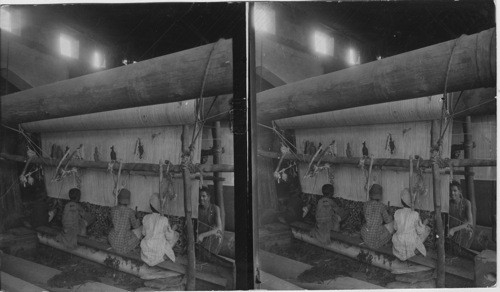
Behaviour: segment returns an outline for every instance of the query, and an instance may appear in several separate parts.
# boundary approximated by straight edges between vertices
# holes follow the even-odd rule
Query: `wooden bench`
[[[458,257],[453,263],[446,263],[445,268],[446,273],[469,280],[474,281],[474,262],[470,260]],[[371,248],[364,244],[362,238],[349,236],[336,232],[331,231],[331,239],[336,240],[351,245],[357,246],[361,248],[370,250],[393,257],[392,248],[387,246],[375,249]],[[419,255],[414,256],[408,259],[409,262],[432,268],[436,268],[436,260],[437,256],[434,250],[428,250],[426,257]],[[290,224],[290,227],[305,231],[310,231],[313,227],[312,225],[302,222],[297,221]]]

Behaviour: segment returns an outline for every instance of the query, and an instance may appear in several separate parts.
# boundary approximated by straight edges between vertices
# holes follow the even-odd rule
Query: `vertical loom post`
[[[474,228],[476,224],[476,202],[474,184],[474,178],[473,169],[470,167],[465,167],[465,178],[467,194],[468,198],[471,203],[473,222]],[[471,117],[467,116],[463,125],[464,139],[464,158],[469,159],[473,158],[472,155],[472,147],[473,145],[471,129]]]
[[[439,129],[438,120],[433,120],[431,130],[431,157],[433,162],[432,166],[433,174],[433,191],[435,216],[437,243],[437,261],[436,270],[437,274],[436,285],[437,288],[444,288],[445,280],[445,264],[444,233],[443,224],[441,214],[441,200],[440,169],[436,159],[439,157],[439,149],[438,140],[440,136]]]
[[[225,210],[224,203],[223,186],[223,182],[218,179],[222,175],[218,172],[213,172],[214,180],[214,188],[217,200],[217,203],[220,209],[220,213],[222,226],[222,231],[225,231]],[[221,163],[221,156],[222,152],[221,141],[221,132],[220,121],[215,121],[213,127],[212,133],[213,141],[213,164],[217,164]]]
[[[413,163],[412,156],[410,156],[409,159],[410,168],[409,171],[409,190],[411,201],[411,206],[412,211],[414,210],[415,200],[413,193]]]
[[[183,177],[184,201],[184,207],[186,222],[186,228],[188,244],[187,250],[188,254],[187,281],[186,289],[190,291],[195,290],[195,260],[194,237],[194,232],[193,225],[191,217],[192,217],[191,187],[190,172],[186,165],[183,165],[182,171]],[[183,155],[191,155],[191,152],[189,148],[190,142],[189,140],[188,127],[187,125],[183,125],[182,136],[182,151]]]
[[[163,171],[163,164],[161,160],[159,162],[159,190],[158,194],[159,204],[159,211],[162,217],[164,215],[162,195],[162,189]]]

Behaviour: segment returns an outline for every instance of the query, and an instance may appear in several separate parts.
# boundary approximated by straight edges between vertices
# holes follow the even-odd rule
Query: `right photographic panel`
[[[335,290],[343,289],[491,287],[496,285],[496,148],[496,86],[497,82],[495,5],[493,1],[431,1],[349,2],[259,2],[250,5],[250,89],[252,105],[252,189],[253,203],[255,288],[274,290],[303,289]]]

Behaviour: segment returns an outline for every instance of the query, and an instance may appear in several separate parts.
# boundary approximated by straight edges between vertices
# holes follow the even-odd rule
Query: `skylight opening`
[[[106,67],[106,62],[104,57],[100,52],[96,51],[95,51],[93,55],[92,64],[93,67],[97,69],[107,68]]]
[[[3,7],[1,7],[0,10],[0,28],[3,30],[10,32],[12,32],[12,24],[11,13],[8,11]]]
[[[334,38],[326,34],[319,31],[315,31],[314,34],[314,48],[315,52],[320,54],[322,55],[333,56],[334,54]]]
[[[275,24],[276,20],[275,11],[263,5],[256,5],[254,8],[254,24],[255,30],[272,34],[275,34],[276,30],[276,26]]]
[[[358,52],[354,49],[353,48],[349,48],[348,51],[347,61],[349,65],[356,65],[360,64],[360,56]]]
[[[68,36],[64,34],[61,34],[59,39],[60,49],[60,53],[64,56],[77,59],[79,54],[79,42]]]

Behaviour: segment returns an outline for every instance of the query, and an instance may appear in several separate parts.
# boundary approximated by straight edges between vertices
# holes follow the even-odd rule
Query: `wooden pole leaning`
[[[437,274],[436,283],[436,288],[445,288],[445,257],[444,240],[445,238],[443,224],[441,214],[441,199],[442,199],[440,183],[440,168],[437,160],[440,156],[439,151],[439,137],[440,137],[438,121],[433,119],[431,130],[431,150],[433,177],[433,187],[434,201],[435,219],[437,243],[437,257],[436,270]]]
[[[188,242],[187,251],[188,255],[187,276],[186,290],[193,291],[196,289],[195,284],[195,248],[194,243],[195,245],[194,230],[192,220],[192,212],[191,189],[191,183],[190,172],[188,166],[192,156],[190,148],[190,144],[188,130],[188,126],[183,124],[182,137],[182,146],[183,164],[181,165],[183,177],[184,195],[184,205],[186,225],[187,240]]]
[[[214,182],[214,189],[216,196],[218,205],[220,209],[221,222],[222,226],[223,233],[225,229],[225,212],[224,201],[223,186],[223,182],[217,179],[221,178],[221,174],[218,172],[214,172],[213,175],[215,179]],[[213,164],[219,164],[221,161],[222,148],[221,145],[221,130],[220,121],[216,121],[213,125],[212,133],[213,139]]]

